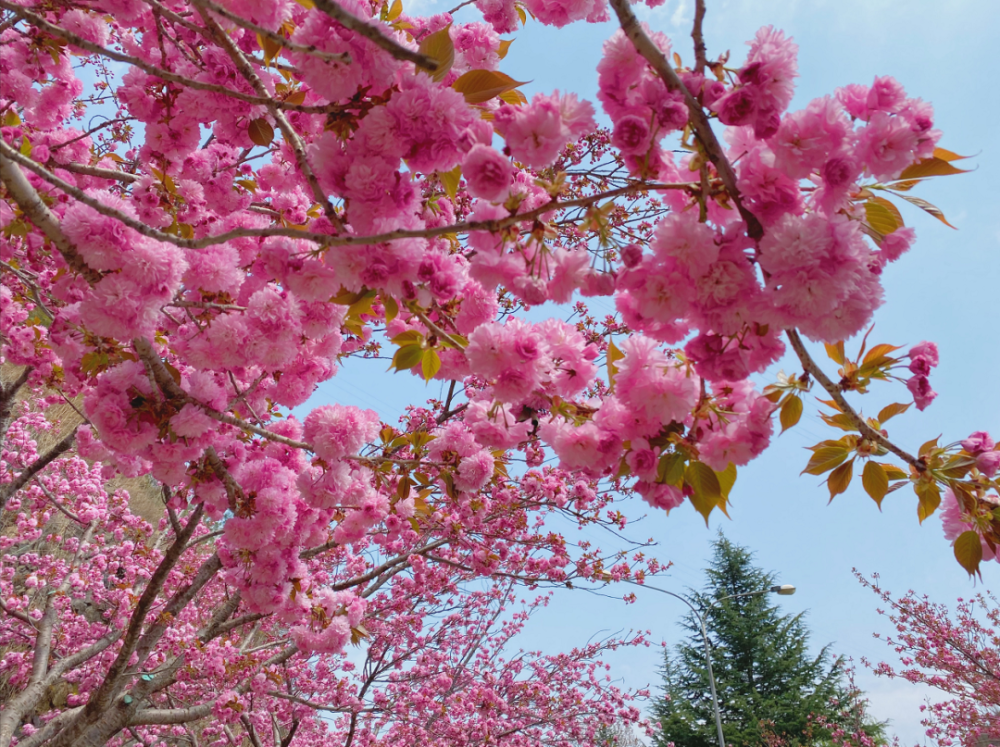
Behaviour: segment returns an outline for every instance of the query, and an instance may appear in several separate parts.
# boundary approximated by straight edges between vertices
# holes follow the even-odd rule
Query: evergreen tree
[[[714,556],[707,573],[708,582],[705,591],[690,596],[706,619],[725,740],[728,747],[757,747],[776,737],[789,747],[812,747],[829,743],[827,731],[815,724],[817,716],[834,725],[843,722],[858,694],[844,685],[842,660],[833,660],[825,646],[816,657],[809,654],[809,634],[802,615],[782,615],[767,595],[722,600],[729,596],[767,589],[775,584],[775,576],[753,565],[753,553],[730,542],[720,534],[714,545]],[[716,747],[718,743],[701,629],[695,616],[689,612],[683,623],[690,636],[665,656],[663,679],[664,698],[654,706],[654,719],[662,725],[656,744],[665,747],[672,742],[679,747]],[[881,739],[881,725],[868,723],[865,732]]]

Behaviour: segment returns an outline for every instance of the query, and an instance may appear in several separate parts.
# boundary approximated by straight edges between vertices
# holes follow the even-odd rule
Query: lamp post
[[[718,740],[719,747],[725,747],[721,718],[715,680],[712,665],[709,640],[704,616],[688,598],[671,591],[631,581],[632,584],[669,595],[685,603],[692,611],[699,621],[704,647]],[[737,598],[759,596],[769,593],[775,593],[779,595],[793,595],[796,590],[794,586],[786,584],[773,586],[768,589],[725,596],[716,600],[706,608],[706,611],[724,601]]]

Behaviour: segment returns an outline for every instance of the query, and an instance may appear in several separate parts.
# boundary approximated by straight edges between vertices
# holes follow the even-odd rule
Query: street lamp
[[[725,747],[720,711],[712,665],[709,640],[704,616],[689,599],[677,593],[660,588],[648,586],[634,581],[628,581],[632,584],[669,595],[685,603],[692,611],[699,621],[704,647],[717,732],[719,747]],[[706,608],[706,612],[713,607],[727,600],[738,598],[759,596],[770,593],[781,595],[793,595],[796,590],[795,586],[786,584],[773,586],[768,589],[729,595],[716,600]]]

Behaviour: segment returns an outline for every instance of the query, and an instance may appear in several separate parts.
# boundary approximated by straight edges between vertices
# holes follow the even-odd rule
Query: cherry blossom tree
[[[565,527],[625,528],[618,501],[640,499],[666,512],[689,500],[703,516],[725,508],[739,468],[768,448],[776,417],[784,430],[799,421],[803,395],[815,385],[828,397],[823,419],[846,435],[815,445],[806,472],[828,475],[831,496],[844,492],[857,469],[875,502],[902,486],[913,487],[921,520],[948,500],[956,557],[971,574],[996,553],[999,451],[987,433],[907,451],[883,427],[906,403],[866,417],[846,398],[880,381],[904,383],[919,410],[930,405],[937,347],[875,344],[849,356],[843,341],[864,331],[882,300],[880,277],[915,241],[894,201],[910,201],[944,221],[938,209],[913,195],[926,178],[959,173],[957,154],[939,147],[932,108],[888,77],[838,90],[790,113],[798,47],[776,28],[758,30],[740,67],[708,54],[698,2],[688,62],[670,39],[640,23],[625,0],[475,0],[479,20],[407,15],[403,3],[315,0],[117,0],[66,2],[0,0],[0,353],[5,372],[0,397],[1,679],[0,746],[122,744],[574,744],[638,721],[638,710],[602,673],[604,651],[646,642],[641,633],[618,636],[558,654],[519,651],[515,637],[551,588],[641,580],[663,567],[639,545],[606,553]],[[620,21],[598,62],[599,102],[613,126],[599,129],[593,104],[564,91],[527,98],[500,68],[519,24],[608,20]],[[340,402],[310,408],[309,396],[343,364],[378,366],[382,357],[399,373],[442,382],[442,398],[412,405],[398,424]],[[783,355],[787,339],[804,370],[759,391],[750,379]],[[839,372],[827,375],[802,338],[824,343]],[[583,298],[613,296],[617,314],[595,319]],[[550,300],[559,311],[542,322],[524,312]]]
[[[930,701],[922,707],[927,735],[945,747],[978,747],[1000,741],[1000,604],[992,593],[979,593],[968,599],[959,598],[954,611],[912,591],[898,597],[879,586],[877,575],[870,580],[856,573],[860,582],[877,594],[888,607],[878,611],[892,623],[896,633],[877,636],[898,654],[900,665],[865,662],[878,675],[930,686],[947,699]]]

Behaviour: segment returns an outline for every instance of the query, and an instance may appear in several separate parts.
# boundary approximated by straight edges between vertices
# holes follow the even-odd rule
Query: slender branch
[[[0,510],[4,507],[8,499],[29,482],[55,459],[70,449],[74,442],[77,428],[75,427],[72,431],[40,457],[27,467],[11,482],[0,488]]]
[[[268,695],[274,697],[287,700],[304,705],[313,709],[317,710],[333,712],[352,712],[354,709],[342,706],[335,706],[327,704],[322,704],[292,695],[279,692],[280,691],[268,691]]]
[[[25,216],[40,229],[53,244],[71,269],[84,277],[92,284],[100,280],[101,275],[87,265],[74,246],[61,230],[58,220],[45,204],[16,163],[24,165],[24,161],[31,162],[0,139],[0,179],[7,189],[11,197],[18,205]]]
[[[187,394],[173,379],[149,340],[144,337],[138,337],[133,340],[133,347],[152,375],[158,387],[167,398],[178,404],[190,403],[199,407],[210,417],[216,420],[253,433],[267,439],[293,447],[312,451],[310,444],[285,437],[249,423],[226,413],[217,411]]]
[[[315,8],[332,18],[346,28],[366,38],[395,58],[400,60],[412,62],[427,71],[435,71],[439,64],[434,60],[422,54],[411,50],[401,45],[386,35],[376,27],[350,14],[338,4],[332,0],[314,0]]]
[[[0,8],[11,11],[35,26],[58,38],[64,39],[73,45],[94,54],[136,67],[147,73],[163,80],[189,89],[202,90],[223,95],[253,105],[263,105],[274,104],[284,109],[314,113],[321,113],[327,110],[328,106],[306,106],[287,104],[275,101],[268,96],[264,97],[243,93],[227,86],[199,81],[150,64],[139,58],[114,51],[93,43],[63,28],[50,23],[40,16],[8,0],[0,0]],[[411,55],[416,54],[405,50]]]
[[[736,206],[747,227],[747,234],[756,241],[763,237],[763,228],[758,219],[744,206],[735,173],[700,104],[687,89],[662,52],[643,29],[630,7],[629,0],[609,0],[619,19],[622,29],[632,42],[636,49],[648,62],[670,90],[677,91],[684,96],[693,130],[706,155],[715,167],[723,184]]]
[[[129,183],[137,181],[140,177],[134,174],[114,169],[108,169],[100,167],[75,163],[67,163],[63,164],[50,162],[50,168],[58,168],[69,172],[110,180],[114,180]]]
[[[28,617],[28,615],[17,610],[12,609],[6,605],[3,599],[0,599],[0,611],[9,616],[27,625],[32,629],[36,629],[35,622]]]
[[[227,52],[242,74],[257,93],[268,101],[267,107],[282,133],[285,140],[292,149],[300,172],[310,187],[314,200],[323,207],[327,220],[338,229],[342,229],[343,225],[326,194],[322,189],[307,157],[304,143],[269,93],[267,88],[245,56],[227,33],[224,32],[209,14],[205,0],[192,0],[200,9],[203,21],[213,30],[217,41]]]
[[[303,53],[320,59],[347,64],[351,63],[350,55],[346,53],[335,53],[322,51],[314,45],[302,45],[289,40],[280,35],[241,16],[210,0],[202,0],[196,4],[209,10],[214,14],[226,19],[238,26],[254,32],[269,41],[273,44],[289,51]]]
[[[289,747],[298,729],[300,722],[298,718],[293,718],[292,723],[285,737],[281,741],[279,747]]]
[[[847,401],[838,385],[832,382],[810,355],[797,331],[791,328],[784,330],[803,367],[823,388],[827,392],[844,414],[849,417],[863,437],[882,446],[912,466],[919,472],[925,472],[927,467],[923,459],[915,457],[894,444],[868,424],[865,420]]]
[[[427,327],[430,332],[439,338],[444,340],[450,344],[453,348],[460,350],[464,348],[464,345],[460,344],[457,340],[435,323],[428,318],[426,314],[420,311],[417,307],[409,310]]]
[[[0,445],[3,445],[11,421],[17,393],[26,383],[34,368],[30,366],[25,366],[17,377],[7,385],[0,384]]]
[[[702,75],[707,64],[706,56],[707,52],[703,34],[703,25],[706,12],[706,5],[705,0],[696,0],[694,20],[692,30],[692,38],[694,47],[695,61],[695,71]]]
[[[48,500],[64,515],[71,520],[82,525],[86,524],[79,516],[64,507],[55,495],[47,488],[43,485],[40,479],[36,476],[35,485],[39,487]]]
[[[42,728],[35,732],[30,736],[18,740],[18,747],[38,747],[47,743],[50,738],[60,731],[75,719],[83,711],[83,706],[79,706],[62,712],[46,723]]]
[[[407,230],[403,229],[368,236],[332,235],[279,227],[260,229],[241,228],[199,239],[185,239],[161,232],[103,204],[26,157],[0,142],[0,153],[40,176],[54,186],[100,213],[118,220],[143,235],[184,248],[198,249],[223,243],[236,238],[282,236],[312,241],[322,246],[351,246],[377,244],[399,239],[416,238],[430,238],[473,231],[498,232],[522,222],[534,220],[547,213],[574,207],[585,207],[605,199],[611,199],[631,193],[668,190],[691,190],[700,188],[699,182],[669,183],[636,182],[623,187],[596,194],[564,201],[554,200],[529,211],[497,219],[464,222],[431,228]]]
[[[120,686],[120,676],[125,670],[140,641],[142,627],[168,576],[186,548],[188,541],[200,522],[204,509],[204,504],[198,504],[192,513],[183,531],[176,538],[151,576],[130,618],[129,624],[120,650],[115,660],[110,666],[102,683],[91,697],[86,707],[84,718],[90,717],[96,718],[109,707],[111,699]]]
[[[445,539],[438,539],[419,549],[396,558],[383,564],[367,573],[343,582],[331,585],[331,590],[338,591],[348,589],[365,583],[376,578],[383,573],[396,566],[409,563],[409,558],[415,555],[423,555],[428,553],[437,548],[447,544],[449,540]]]

